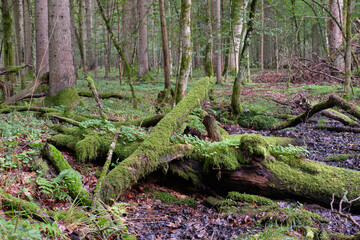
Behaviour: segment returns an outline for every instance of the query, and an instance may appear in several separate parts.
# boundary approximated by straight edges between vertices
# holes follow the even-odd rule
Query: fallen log
[[[332,95],[326,100],[321,102],[314,105],[307,110],[303,113],[278,125],[273,128],[274,130],[278,130],[290,127],[293,127],[299,124],[304,122],[315,114],[323,110],[336,106],[342,109],[359,120],[360,120],[360,108],[354,104],[353,104],[349,102],[338,96]]]
[[[181,128],[186,118],[192,111],[196,107],[201,104],[206,97],[209,91],[213,86],[213,80],[210,78],[201,78],[196,84],[185,98],[178,104],[158,123],[152,132],[139,148],[112,170],[110,172],[106,177],[103,183],[100,193],[101,199],[107,202],[116,197],[134,184],[141,178],[156,170],[162,162],[158,160],[164,155],[168,155],[170,143],[170,136],[179,129]]]
[[[98,93],[99,98],[102,99],[108,99],[113,98],[126,100],[130,100],[130,98],[129,97],[120,95],[116,93],[109,92],[107,93]],[[83,91],[78,91],[79,96],[84,97],[93,97],[93,96],[91,92]]]

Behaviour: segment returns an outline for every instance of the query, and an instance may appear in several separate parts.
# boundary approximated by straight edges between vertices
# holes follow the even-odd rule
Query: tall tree
[[[84,17],[84,4],[85,4],[84,0],[78,0],[78,6],[79,10],[78,15],[78,20],[79,32],[78,30],[79,36],[79,40],[78,38],[79,43],[81,59],[81,64],[83,68],[84,75],[87,75],[86,58],[85,38],[85,34]]]
[[[351,83],[351,74],[352,76],[351,69],[352,57],[351,40],[352,36],[351,29],[351,20],[353,12],[354,6],[354,1],[352,0],[345,0],[344,9],[345,14],[346,18],[345,23],[345,58],[344,56],[345,64],[345,71],[344,92],[344,96],[345,98],[349,98]]]
[[[13,3],[13,9],[15,31],[16,47],[16,65],[23,65],[24,63],[24,45],[23,24],[23,18],[22,5],[22,1],[20,0],[15,0]],[[22,68],[19,72],[19,73],[21,80],[21,89],[25,89],[26,85],[26,80],[23,69]]]
[[[35,0],[35,12],[36,46],[36,76],[37,80],[42,74],[49,72],[49,46],[48,23],[48,0]]]
[[[33,64],[32,39],[32,20],[31,7],[30,0],[23,0],[23,10],[24,26],[25,56],[25,63],[32,66]],[[27,72],[28,78],[33,78],[33,68],[27,68]]]
[[[137,56],[138,64],[138,73],[140,77],[144,75],[145,73],[149,71],[149,67],[148,48],[148,36],[147,21],[146,0],[138,0],[138,5],[137,7],[138,11],[139,23],[138,31],[139,35],[138,44],[138,52]]]
[[[13,42],[13,27],[12,29],[13,20],[11,14],[11,5],[8,0],[1,0],[2,6],[1,5],[2,17],[2,29],[3,52],[4,66],[12,66],[14,65]],[[7,98],[14,94],[14,91],[13,86],[16,82],[16,78],[14,74],[10,74],[12,75],[7,75],[5,76],[5,80],[9,83],[9,87],[3,87],[3,91],[5,98]]]
[[[86,51],[87,69],[90,71],[94,70],[96,65],[95,61],[94,52],[94,47],[93,28],[93,0],[85,0],[85,10],[86,40]]]
[[[49,31],[51,33],[49,43],[49,66],[50,70],[49,89],[46,101],[47,105],[68,105],[79,99],[75,86],[76,82],[75,71],[73,62],[72,49],[70,9],[70,5],[69,0],[57,1],[59,0],[49,0],[48,3]]]
[[[170,88],[171,84],[170,79],[171,74],[170,73],[170,63],[169,46],[167,30],[166,17],[165,11],[164,0],[159,0],[159,4],[160,20],[161,25],[162,43],[163,49],[164,69],[165,89]]]
[[[175,100],[176,104],[180,102],[186,94],[186,90],[189,77],[191,68],[192,51],[191,34],[191,0],[181,0],[181,16],[180,20],[181,38],[182,51],[181,55],[180,72],[177,83],[175,93]]]
[[[123,4],[123,14],[122,18],[123,24],[122,30],[123,30],[124,41],[121,45],[123,46],[124,52],[124,53],[129,64],[133,64],[133,53],[135,49],[136,41],[136,35],[134,34],[136,26],[137,19],[136,16],[137,16],[136,12],[137,0],[126,0]]]
[[[216,0],[216,32],[217,30],[216,39],[216,43],[217,41],[216,48],[216,59],[215,57],[216,65],[216,83],[220,83],[221,81],[221,28],[220,30],[221,24],[221,0]]]
[[[344,59],[342,55],[340,54],[339,49],[340,48],[342,44],[343,38],[342,32],[340,28],[342,24],[343,20],[343,15],[342,11],[343,5],[343,0],[330,0],[330,11],[332,15],[333,18],[330,19],[329,24],[329,41],[330,55],[335,56],[334,59],[334,63],[336,68],[341,71],[344,70]]]
[[[205,1],[207,13],[206,16],[206,22],[205,26],[206,28],[207,42],[205,50],[205,59],[204,64],[205,74],[210,77],[213,77],[214,75],[213,64],[212,57],[213,59],[213,46],[212,27],[211,7],[211,1]]]
[[[243,62],[246,51],[249,46],[251,36],[254,29],[254,18],[256,9],[257,1],[258,0],[252,0],[250,4],[250,9],[246,32],[244,37],[244,41],[241,52],[239,54],[239,70],[235,79],[233,86],[231,100],[232,113],[234,117],[237,117],[241,115],[243,111],[241,104],[240,98],[241,94],[241,84],[242,84],[244,80],[245,63],[244,60]]]

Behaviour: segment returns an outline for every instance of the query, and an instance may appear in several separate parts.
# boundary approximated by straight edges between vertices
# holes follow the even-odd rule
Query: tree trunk
[[[351,27],[351,23],[354,6],[354,1],[352,0],[345,0],[345,6],[344,4],[345,10],[345,14],[346,18],[345,25],[345,55],[344,59],[345,63],[345,70],[344,91],[344,99],[348,99],[350,94],[351,82],[352,71],[351,67],[352,61],[352,49],[352,44],[351,37],[352,39]]]
[[[317,58],[319,55],[319,31],[318,24],[316,23],[314,24],[313,25],[311,30],[312,44],[312,56],[313,58]]]
[[[186,118],[192,111],[196,107],[205,99],[209,90],[213,85],[211,78],[201,78],[192,89],[189,94],[160,121],[145,141],[127,158],[118,165],[106,176],[101,189],[101,198],[107,202],[112,199],[114,199],[142,177],[146,176],[157,169],[161,163],[167,162],[168,156],[173,156],[180,152],[183,154],[186,151],[192,150],[186,145],[184,146],[170,147],[170,136],[182,126]]]
[[[84,76],[88,75],[87,74],[87,69],[86,65],[87,59],[85,47],[85,36],[84,17],[84,0],[78,0],[79,12],[78,17],[79,35],[79,44],[81,56],[81,61],[83,69]]]
[[[95,62],[94,55],[94,51],[93,32],[93,0],[85,0],[85,12],[86,32],[86,53],[87,65],[87,69],[90,71],[94,70],[96,65]]]
[[[135,43],[136,40],[134,35],[136,24],[136,9],[137,3],[136,5],[136,0],[125,0],[124,4],[123,5],[123,13],[122,18],[123,24],[123,28],[124,43],[120,45],[122,45],[124,50],[124,54],[128,62],[131,63],[133,62],[133,48],[134,50],[136,44]],[[126,74],[130,74],[132,73],[128,73]]]
[[[159,0],[159,5],[160,19],[161,27],[162,41],[163,51],[164,69],[165,89],[170,88],[171,86],[171,81],[170,76],[171,78],[170,67],[170,63],[169,46],[167,30],[166,19],[164,0]]]
[[[191,34],[191,0],[181,0],[181,17],[180,21],[181,35],[181,41],[182,49],[181,54],[180,73],[178,79],[178,81],[175,92],[175,100],[177,104],[183,99],[186,93],[186,90],[189,77],[191,68],[192,51]]]
[[[32,40],[31,42],[32,36],[32,24],[31,5],[30,0],[23,0],[23,7],[24,27],[24,31],[25,59],[25,64],[30,65],[28,66],[33,66],[33,61],[32,44]],[[27,77],[31,79],[33,78],[34,73],[33,68],[27,68]]]
[[[260,52],[260,59],[261,71],[264,71],[264,26],[265,28],[264,21],[264,0],[261,0],[261,35]]]
[[[221,0],[216,0],[216,33],[217,31],[216,38],[216,43],[217,41],[216,48],[216,59],[215,57],[216,65],[216,82],[218,85],[221,81],[221,66],[222,68],[221,61]]]
[[[138,5],[137,5],[139,21],[139,25],[138,30],[139,34],[138,45],[138,52],[137,56],[138,62],[138,73],[141,78],[145,73],[149,71],[149,67],[148,48],[148,38],[147,19],[146,6],[145,6],[147,1],[145,0],[138,0]]]
[[[2,13],[2,30],[3,52],[4,66],[12,66],[14,65],[14,61],[12,35],[13,35],[12,24],[13,20],[11,14],[11,6],[8,1],[9,0],[2,0],[2,5],[1,9]],[[8,89],[3,89],[3,95],[6,99],[7,98],[11,96],[14,95],[14,86],[16,82],[16,77],[14,74],[10,74],[5,76],[5,80],[10,84]]]
[[[60,1],[54,0],[48,0],[49,18],[49,28],[52,35],[49,42],[49,66],[50,70],[49,91],[45,102],[49,105],[68,105],[79,99],[75,86],[76,82],[72,51],[71,42],[71,34],[70,9],[69,0]]]
[[[36,80],[42,75],[47,72],[49,72],[49,48],[48,25],[48,0],[35,0],[35,17],[36,39]]]
[[[248,24],[247,23],[248,28],[244,37],[244,43],[241,51],[239,55],[239,72],[238,72],[234,82],[232,94],[231,99],[232,114],[236,117],[240,115],[241,114],[243,110],[241,104],[240,98],[241,94],[241,84],[243,83],[244,79],[245,63],[243,63],[243,61],[244,55],[249,45],[252,32],[254,28],[254,18],[256,9],[257,1],[258,0],[253,0],[250,4],[250,10]]]
[[[76,78],[78,78],[78,71],[76,55],[76,47],[77,41],[78,41],[76,36],[77,36],[75,24],[74,7],[73,0],[69,0],[70,2],[70,21],[71,27],[71,40],[72,56],[74,69]],[[52,31],[49,27],[49,32]]]
[[[207,1],[206,6],[207,11],[206,18],[206,25],[205,23],[206,29],[206,34],[208,37],[207,44],[205,49],[205,53],[204,66],[206,76],[211,77],[215,76],[214,75],[213,63],[212,59],[213,55],[213,39],[212,34],[213,36],[212,26],[211,5],[211,1]]]
[[[341,30],[337,24],[334,19],[331,18],[329,22],[329,41],[330,55],[335,56],[333,60],[334,60],[335,67],[340,71],[344,71],[344,60],[342,55],[338,51],[338,50],[341,46],[342,45],[343,37]],[[330,0],[330,10],[332,15],[336,20],[336,21],[342,25],[343,21],[343,15],[342,11],[343,5],[343,0]]]
[[[16,53],[17,51],[16,58],[16,65],[24,65],[24,46],[23,17],[22,6],[22,2],[21,0],[17,0],[13,2],[13,8],[14,22],[15,28],[16,48]],[[21,81],[21,88],[22,90],[26,88],[26,80],[23,69],[19,70],[19,74]]]

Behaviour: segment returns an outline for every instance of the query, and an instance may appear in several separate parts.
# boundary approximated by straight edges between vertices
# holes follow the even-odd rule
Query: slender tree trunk
[[[108,78],[109,76],[109,67],[108,56],[107,58],[108,54],[108,49],[109,51],[108,44],[108,34],[107,36],[105,28],[106,27],[102,26],[103,39],[104,49],[104,69],[105,71],[104,78]]]
[[[47,72],[49,72],[49,51],[48,18],[48,0],[35,0],[35,17],[36,39],[36,80],[42,75]]]
[[[212,59],[213,53],[213,40],[212,36],[213,32],[212,30],[212,26],[211,5],[211,1],[207,1],[206,6],[207,11],[206,18],[206,22],[205,27],[206,25],[206,33],[208,40],[207,39],[207,44],[205,50],[205,59],[204,63],[205,75],[209,77],[213,77],[214,75],[213,63]]]
[[[94,54],[94,45],[93,40],[94,42],[93,35],[93,0],[85,0],[85,11],[86,31],[86,51],[87,69],[92,72],[95,68],[96,64],[95,65]]]
[[[216,82],[218,85],[221,81],[221,0],[216,0],[216,28],[217,32],[216,37],[217,41],[216,50]]]
[[[49,90],[46,100],[48,105],[68,105],[79,99],[76,89],[76,80],[72,52],[72,48],[70,9],[69,0],[57,1],[59,0],[49,0],[48,4],[49,28],[51,35],[49,43],[49,65],[50,69]]]
[[[334,62],[335,66],[338,70],[343,71],[344,69],[344,59],[342,55],[338,52],[340,47],[341,47],[343,40],[343,36],[341,30],[334,20],[331,18],[329,22],[329,41],[330,55],[335,55]],[[330,0],[330,9],[332,16],[336,19],[338,23],[342,24],[343,20],[342,13],[343,4],[343,0]]]
[[[78,71],[76,55],[76,47],[77,41],[76,32],[75,21],[73,0],[69,0],[70,2],[70,12],[71,30],[71,39],[72,55],[75,74],[76,78],[78,78]],[[49,29],[49,33],[50,32],[53,30]],[[50,36],[49,36],[50,38],[52,37]]]
[[[165,89],[170,88],[171,86],[171,82],[170,75],[171,77],[170,68],[170,58],[169,51],[168,38],[166,20],[165,11],[164,0],[159,0],[159,4],[160,20],[161,25],[162,43],[163,49],[164,69]]]
[[[264,24],[264,0],[261,0],[261,35],[260,52],[260,57],[261,71],[265,70],[264,69],[264,29],[265,25]]]
[[[264,34],[264,40],[263,38],[264,44],[263,55],[264,67],[267,68],[272,68],[273,64],[274,47],[274,43],[273,38],[271,34]],[[264,12],[264,18],[266,21],[264,28],[268,29],[272,29],[274,28],[272,19],[273,17],[273,3],[271,2],[266,1]]]
[[[248,26],[244,39],[244,43],[241,51],[239,57],[239,71],[236,78],[235,78],[231,100],[231,104],[233,116],[237,117],[238,116],[243,112],[243,108],[242,108],[240,99],[241,93],[241,85],[244,80],[244,75],[243,71],[245,70],[245,63],[243,63],[243,59],[249,44],[252,32],[254,28],[254,18],[256,9],[257,1],[258,0],[252,0],[250,4],[250,9],[249,18],[247,26]]]
[[[11,14],[11,4],[9,4],[8,0],[1,0],[2,4],[1,8],[2,14],[2,32],[3,50],[4,66],[14,66],[13,44],[12,40],[13,32],[12,26],[13,20]],[[13,95],[14,95],[14,86],[16,83],[16,77],[14,74],[10,74],[5,76],[5,80],[10,84],[8,88],[3,90],[5,98],[7,98]]]
[[[155,9],[153,5],[151,5],[151,10],[152,14],[151,21],[152,37],[152,66],[155,70],[157,68],[156,45],[156,33],[155,22],[154,20],[156,16],[155,13]]]
[[[98,22],[97,19],[97,4],[95,4],[94,7],[93,15],[94,23],[94,41],[94,66],[95,74],[94,72],[95,79],[97,79],[97,75],[98,71],[97,72],[98,62],[98,51],[97,44],[98,40],[96,32],[97,33]]]
[[[344,98],[348,99],[350,94],[351,82],[351,75],[352,77],[351,69],[352,57],[351,40],[352,36],[351,29],[351,20],[353,12],[354,6],[354,1],[352,0],[345,0],[345,6],[344,4],[346,20],[345,23],[345,71],[344,92]]]
[[[311,31],[312,31],[311,37],[312,35],[312,46],[312,57],[315,58],[318,56],[319,56],[319,32],[318,25],[317,23],[313,24]]]
[[[84,0],[78,0],[79,10],[78,18],[79,34],[79,38],[80,44],[79,42],[81,57],[81,64],[83,68],[83,72],[85,77],[87,74],[86,59],[85,40],[85,36],[84,17]]]
[[[125,0],[124,4],[123,5],[123,13],[122,17],[123,25],[123,36],[125,40],[124,41],[123,45],[124,53],[128,62],[131,63],[133,62],[133,50],[136,44],[135,45],[136,40],[134,35],[136,24],[136,9],[137,3],[136,5],[137,0]]]
[[[175,93],[176,99],[175,97],[176,104],[182,100],[185,95],[191,67],[192,52],[191,33],[191,0],[181,0],[181,17],[180,22],[181,34],[182,54],[181,59],[180,74],[178,80],[178,84],[177,84]]]
[[[14,22],[15,28],[16,48],[16,53],[17,51],[16,58],[16,65],[23,65],[24,63],[24,50],[23,19],[22,4],[22,0],[15,0],[13,3],[13,8]],[[20,71],[19,69],[19,74],[21,81],[21,88],[22,90],[26,88],[26,80],[23,69],[21,69]]]
[[[23,7],[24,27],[24,41],[25,49],[25,63],[29,65],[33,66],[33,61],[32,44],[32,40],[31,42],[32,36],[32,28],[31,9],[30,0],[23,0]],[[34,73],[33,68],[29,67],[31,68],[27,68],[27,77],[31,79],[33,78]]]
[[[137,57],[138,61],[138,73],[140,77],[144,75],[145,73],[149,71],[149,67],[148,48],[148,39],[147,34],[148,36],[147,21],[146,4],[147,0],[138,0],[138,5],[137,5],[139,21],[139,25],[138,30],[139,34],[138,51]]]

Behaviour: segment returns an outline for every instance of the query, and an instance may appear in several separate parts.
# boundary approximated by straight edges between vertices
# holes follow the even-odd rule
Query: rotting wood
[[[203,124],[205,125],[208,135],[209,138],[213,141],[222,141],[222,138],[217,126],[216,120],[215,120],[214,116],[210,115],[206,115],[203,120]]]
[[[88,83],[88,85],[92,93],[94,98],[98,105],[100,112],[100,114],[103,121],[107,120],[107,116],[106,115],[102,104],[99,98],[99,96],[96,89],[93,79],[89,76],[87,76],[86,79]]]
[[[130,156],[118,165],[106,176],[101,189],[101,199],[108,202],[112,199],[114,200],[120,194],[135,183],[142,177],[144,177],[156,170],[161,163],[159,160],[163,155],[167,155],[167,151],[170,144],[170,136],[176,131],[181,128],[186,118],[191,112],[196,107],[206,98],[208,91],[213,87],[213,80],[210,78],[201,78],[191,90],[188,95],[173,108],[157,125],[152,132],[139,148],[133,152]]]

